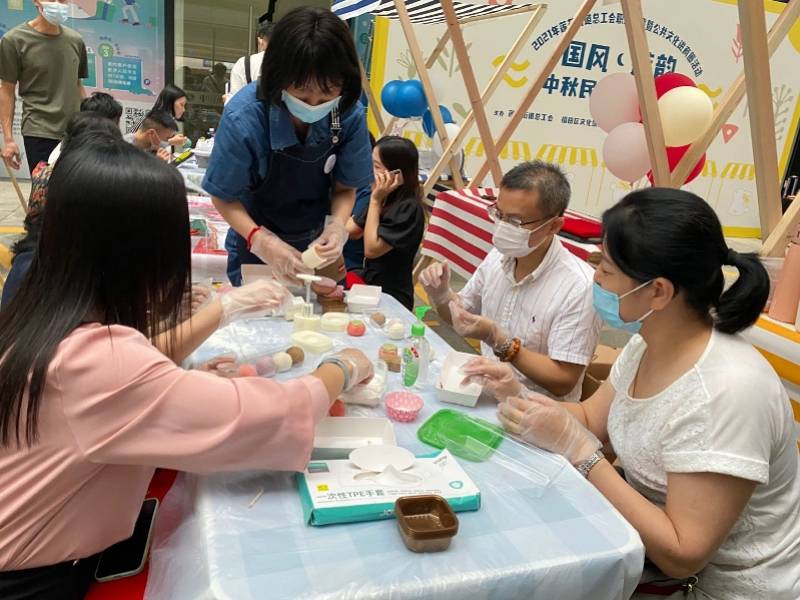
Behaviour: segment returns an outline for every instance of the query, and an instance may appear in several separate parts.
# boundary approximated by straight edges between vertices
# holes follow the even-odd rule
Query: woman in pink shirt
[[[237,317],[264,314],[286,291],[269,284],[245,287],[210,304],[181,327],[184,293],[190,281],[188,214],[183,183],[175,169],[117,139],[102,137],[61,158],[52,174],[38,253],[18,294],[0,316],[0,515],[0,598],[82,599],[93,573],[97,553],[130,535],[154,468],[163,467],[202,473],[244,469],[303,470],[312,451],[314,430],[340,392],[371,376],[371,364],[359,350],[346,350],[325,360],[313,374],[283,383],[261,378],[224,379],[208,373],[182,370],[172,361],[186,355],[219,326]]]

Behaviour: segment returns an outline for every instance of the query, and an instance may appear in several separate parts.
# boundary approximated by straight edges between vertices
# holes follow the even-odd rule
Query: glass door
[[[187,112],[184,118],[184,133],[194,141],[216,128],[223,110],[223,98],[233,65],[241,57],[255,52],[255,35],[259,17],[267,11],[269,0],[175,0],[175,46],[175,64],[174,83],[186,91],[188,98]]]
[[[331,0],[174,0],[174,38],[175,62],[174,83],[186,91],[188,98],[187,112],[184,118],[184,133],[194,141],[216,128],[223,110],[223,96],[233,65],[242,56],[256,52],[256,34],[259,17],[268,12],[272,12],[272,21],[276,22],[287,12],[295,7],[308,5],[326,8],[330,8]]]

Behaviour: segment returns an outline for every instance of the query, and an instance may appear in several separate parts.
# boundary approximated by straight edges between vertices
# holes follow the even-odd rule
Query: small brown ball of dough
[[[304,352],[301,347],[296,346],[292,346],[285,351],[291,357],[293,365],[299,365],[303,363],[304,359]]]
[[[377,312],[371,315],[371,320],[376,326],[381,327],[385,324],[386,318],[384,314],[380,312]]]

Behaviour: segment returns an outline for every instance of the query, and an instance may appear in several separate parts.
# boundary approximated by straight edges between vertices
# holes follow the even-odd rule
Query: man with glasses
[[[489,208],[489,216],[494,221],[493,248],[459,294],[454,293],[449,286],[450,273],[447,263],[435,263],[420,274],[420,280],[440,316],[453,325],[458,334],[481,340],[483,356],[496,356],[500,361],[510,363],[521,382],[528,388],[561,400],[579,401],[584,372],[593,357],[601,325],[592,306],[592,287],[593,273],[591,267],[570,253],[557,238],[570,197],[570,186],[564,174],[557,166],[541,161],[531,161],[516,166],[502,178],[497,202]],[[470,373],[490,377],[497,364],[492,361],[485,361]]]

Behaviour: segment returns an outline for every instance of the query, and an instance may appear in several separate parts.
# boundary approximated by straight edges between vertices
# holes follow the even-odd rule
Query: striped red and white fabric
[[[487,214],[487,208],[496,201],[497,191],[493,188],[467,188],[459,190],[449,190],[437,194],[428,226],[422,243],[421,254],[439,261],[448,261],[454,271],[465,278],[469,278],[492,248],[493,223]],[[590,255],[599,251],[599,245],[578,242],[561,237],[561,241],[571,252],[583,260],[588,260]],[[568,211],[569,216],[584,220],[597,221],[591,217],[572,211]]]

